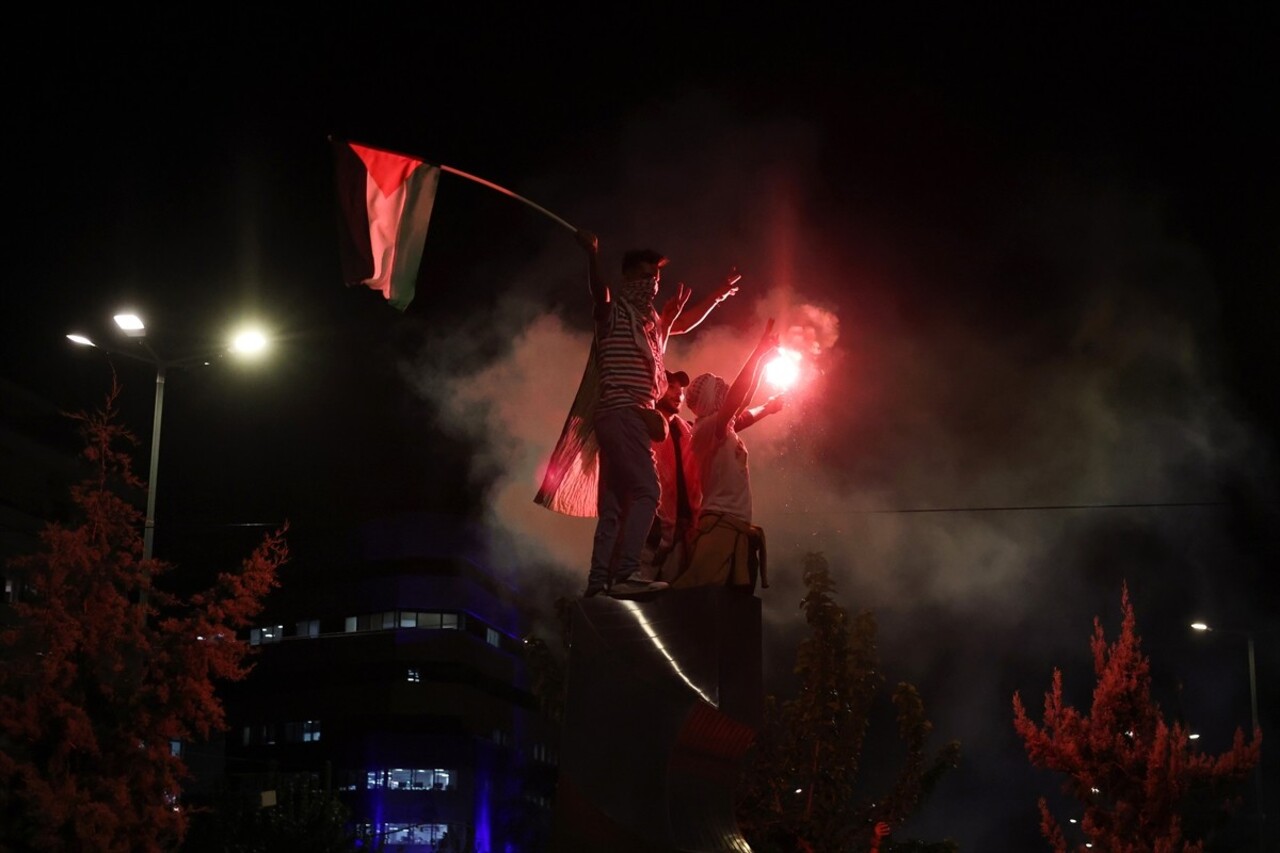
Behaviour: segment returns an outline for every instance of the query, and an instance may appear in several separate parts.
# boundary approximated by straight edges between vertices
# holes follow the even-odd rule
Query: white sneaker
[[[613,583],[607,591],[608,595],[615,598],[632,596],[661,591],[669,588],[669,583],[661,581],[647,581],[637,578],[630,578]]]

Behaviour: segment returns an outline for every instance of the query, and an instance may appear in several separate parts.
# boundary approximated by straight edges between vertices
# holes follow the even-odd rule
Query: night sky
[[[581,375],[590,342],[585,262],[569,231],[533,208],[452,175],[442,175],[415,301],[402,316],[369,289],[344,287],[339,270],[329,134],[420,156],[496,182],[600,237],[606,271],[633,246],[667,254],[663,297],[684,280],[699,299],[734,265],[744,273],[740,292],[667,351],[671,368],[733,376],[770,316],[807,359],[786,410],[747,432],[757,522],[768,531],[771,588],[763,591],[769,683],[785,688],[802,625],[799,563],[807,551],[826,555],[847,608],[875,610],[885,679],[917,684],[941,742],[960,739],[965,759],[899,837],[955,838],[966,851],[1039,850],[1035,796],[1055,794],[1057,777],[1030,769],[1012,727],[1011,698],[1019,690],[1037,718],[1056,665],[1076,706],[1088,709],[1092,618],[1118,633],[1122,585],[1128,584],[1162,709],[1202,730],[1201,749],[1219,753],[1250,714],[1244,637],[1191,635],[1192,617],[1255,634],[1262,728],[1280,718],[1280,622],[1272,578],[1280,553],[1276,475],[1278,247],[1275,27],[1229,3],[1207,12],[934,15],[637,9],[632,19],[535,7],[384,15],[339,4],[309,18],[222,9],[126,19],[93,9],[77,20],[36,20],[8,51],[11,243],[2,375],[72,410],[96,405],[110,381],[109,361],[62,339],[73,328],[103,337],[117,307],[136,307],[165,355],[208,351],[233,322],[252,315],[272,332],[273,357],[251,368],[226,362],[171,374],[166,387],[156,553],[226,540],[286,519],[305,537],[410,510],[457,512],[492,525],[492,561],[519,588],[550,600],[582,588],[594,522],[554,515],[531,501]],[[144,474],[155,372],[117,357],[124,417],[140,436],[139,471]],[[1280,816],[1280,749],[1266,748],[1268,812]],[[873,730],[868,776],[893,759],[893,729]]]

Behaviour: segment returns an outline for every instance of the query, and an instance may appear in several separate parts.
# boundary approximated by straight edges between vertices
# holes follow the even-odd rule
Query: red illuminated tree
[[[1203,813],[1206,802],[1219,816],[1235,806],[1234,790],[1245,780],[1260,758],[1261,733],[1256,730],[1248,743],[1237,728],[1231,749],[1216,757],[1191,750],[1188,730],[1181,723],[1168,724],[1152,699],[1149,660],[1141,652],[1135,617],[1126,586],[1122,593],[1122,625],[1117,642],[1108,645],[1099,619],[1095,618],[1091,646],[1097,680],[1089,716],[1066,704],[1061,670],[1054,669],[1051,690],[1045,695],[1043,726],[1031,721],[1017,692],[1013,698],[1014,725],[1034,766],[1066,774],[1061,790],[1083,805],[1081,829],[1093,848],[1120,853],[1198,853],[1204,849],[1204,835],[1210,826]],[[1042,833],[1057,853],[1070,849],[1064,833],[1042,796],[1039,801]]]
[[[185,834],[188,819],[180,798],[188,770],[170,743],[202,740],[225,727],[223,707],[215,694],[215,681],[243,679],[251,667],[248,645],[235,636],[261,609],[265,595],[277,585],[277,568],[288,558],[283,528],[267,536],[237,570],[220,573],[209,589],[185,597],[168,593],[154,582],[174,567],[161,560],[143,560],[142,513],[125,495],[142,488],[125,449],[135,438],[115,420],[119,387],[114,385],[101,412],[73,414],[82,432],[91,475],[70,491],[78,516],[67,524],[47,523],[38,552],[11,560],[9,566],[23,586],[9,623],[0,634],[0,850],[150,851],[175,848]]]

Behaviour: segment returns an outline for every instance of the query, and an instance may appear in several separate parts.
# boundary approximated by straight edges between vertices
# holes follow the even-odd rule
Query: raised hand
[[[726,299],[730,296],[735,295],[739,292],[739,288],[738,283],[742,277],[740,273],[734,268],[727,277],[725,281],[714,293],[714,302],[718,304]]]
[[[780,334],[774,331],[774,319],[771,318],[767,321],[765,329],[756,348],[756,353],[762,356],[770,352],[778,347],[780,338]]]
[[[685,283],[681,282],[677,286],[677,291],[664,305],[661,313],[664,318],[668,318],[668,326],[683,310],[692,293],[692,291]]]

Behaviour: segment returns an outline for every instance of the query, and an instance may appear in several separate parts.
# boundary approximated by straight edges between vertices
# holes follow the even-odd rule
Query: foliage
[[[891,698],[896,711],[898,735],[905,745],[904,764],[886,795],[869,800],[859,797],[857,786],[862,751],[876,697],[885,682],[879,669],[875,619],[867,610],[852,617],[832,599],[835,586],[824,556],[812,553],[805,557],[803,579],[808,592],[800,604],[812,634],[798,646],[795,672],[801,679],[796,697],[785,702],[766,696],[764,724],[748,756],[737,804],[738,824],[755,851],[843,851],[870,847],[873,825],[879,820],[898,827],[934,789],[941,775],[959,762],[959,743],[950,742],[930,758],[926,754],[926,742],[933,731],[920,696],[912,684],[898,683]],[[923,843],[887,843],[883,850],[954,851],[953,842]]]
[[[577,599],[558,597],[552,604],[559,637],[559,647],[554,649],[544,638],[531,634],[524,638],[523,656],[530,675],[530,691],[535,698],[542,714],[552,723],[559,724],[563,722],[567,690],[564,655],[569,651],[574,606]]]
[[[367,843],[359,846],[349,826],[350,812],[334,792],[323,787],[313,774],[275,775],[263,785],[253,786],[251,801],[240,795],[224,795],[213,810],[192,816],[192,831],[182,849],[184,853],[289,853],[305,850],[309,853],[352,853],[381,846]],[[275,805],[262,807],[259,788],[276,792]]]
[[[180,799],[187,766],[171,748],[171,741],[203,741],[225,726],[223,708],[213,689],[216,679],[241,680],[250,671],[249,646],[235,636],[261,609],[264,597],[277,585],[277,569],[288,557],[284,528],[267,536],[237,570],[220,573],[210,588],[185,598],[166,593],[154,581],[173,567],[158,559],[143,560],[143,515],[123,494],[145,487],[130,469],[131,458],[121,446],[136,443],[132,434],[116,422],[119,387],[114,384],[102,411],[71,415],[79,424],[92,474],[70,491],[78,517],[66,526],[50,522],[41,532],[39,551],[9,561],[13,574],[22,581],[22,594],[13,607],[13,621],[0,635],[0,849],[134,851],[170,849],[182,840],[189,820]]]
[[[1095,618],[1091,647],[1097,681],[1088,717],[1065,703],[1061,670],[1054,669],[1051,690],[1045,694],[1043,725],[1038,727],[1029,717],[1018,693],[1013,696],[1014,724],[1033,766],[1066,774],[1061,791],[1080,802],[1084,812],[1079,827],[1094,849],[1128,853],[1199,853],[1212,820],[1219,819],[1234,805],[1229,792],[1247,777],[1260,758],[1261,733],[1256,730],[1248,744],[1238,728],[1231,749],[1216,758],[1192,750],[1189,730],[1179,723],[1168,725],[1151,697],[1149,662],[1142,652],[1126,584],[1122,592],[1122,623],[1119,638],[1108,646],[1099,618]],[[1069,850],[1065,834],[1042,796],[1039,801],[1042,833],[1057,853]],[[1215,803],[1214,813],[1206,817],[1199,807],[1206,802]]]

